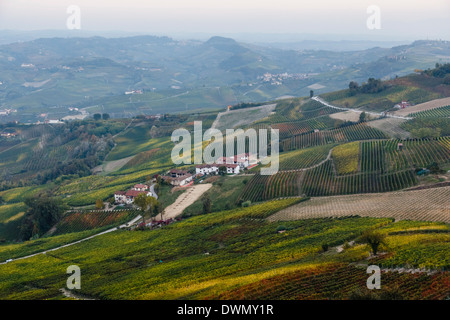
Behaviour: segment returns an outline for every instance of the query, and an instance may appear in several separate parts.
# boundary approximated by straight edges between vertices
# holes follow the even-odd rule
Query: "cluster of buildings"
[[[114,199],[116,204],[132,204],[137,196],[141,194],[145,194],[148,196],[153,196],[152,192],[150,191],[149,190],[149,186],[144,184],[136,184],[134,187],[127,191],[116,191],[114,194]]]
[[[188,170],[174,169],[169,170],[166,175],[160,175],[161,180],[173,186],[180,187],[187,187],[194,183],[194,178],[206,175],[215,175],[219,173],[221,167],[226,167],[226,174],[239,174],[244,168],[251,168],[257,165],[257,158],[252,156],[247,153],[242,154],[229,157],[222,157],[216,160],[216,162],[212,164],[207,164],[197,165],[196,168],[195,174],[191,174]],[[142,193],[144,193],[149,196],[153,196],[147,185],[137,184],[130,190],[126,192],[124,191],[118,191],[114,193],[115,202],[118,204],[132,204],[135,197]]]
[[[7,116],[12,113],[16,113],[18,111],[15,109],[0,109],[0,116]]]
[[[130,90],[132,91],[127,91],[126,90],[125,95],[136,94],[143,94],[143,91],[141,90]]]
[[[161,179],[174,186],[187,186],[191,184],[193,180],[193,175],[188,172],[189,171],[176,169],[171,169],[166,176],[161,176]]]
[[[15,132],[1,132],[0,135],[1,137],[12,138],[17,136],[19,134]]]
[[[229,157],[222,157],[216,160],[215,164],[204,164],[196,166],[196,174],[204,175],[207,174],[219,174],[219,167],[226,167],[226,174],[239,174],[242,169],[254,167],[257,163],[256,156],[249,155],[247,152],[243,154],[237,155]]]
[[[263,82],[270,82],[272,86],[273,85],[280,85],[286,80],[297,80],[306,79],[311,75],[309,74],[293,74],[287,73],[277,74],[265,73],[264,75],[257,77],[257,79]]]
[[[404,109],[412,105],[409,105],[411,104],[407,102],[407,101],[403,101],[400,103],[395,105],[394,108],[399,109]]]

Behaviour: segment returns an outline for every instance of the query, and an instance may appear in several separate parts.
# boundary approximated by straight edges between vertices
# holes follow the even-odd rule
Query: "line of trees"
[[[387,86],[384,82],[379,79],[371,78],[369,78],[367,83],[364,82],[361,86],[356,82],[352,80],[349,84],[349,92],[352,97],[358,93],[378,93],[386,89],[388,87]]]

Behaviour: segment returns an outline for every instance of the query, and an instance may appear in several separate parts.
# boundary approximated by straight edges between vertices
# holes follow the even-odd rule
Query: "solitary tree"
[[[310,90],[310,97],[311,99],[314,95],[314,91],[312,90]]]
[[[107,113],[103,113],[102,116],[103,120],[107,120],[110,119],[110,115]]]
[[[367,113],[364,112],[360,113],[359,120],[359,122],[365,122],[366,120],[366,114]]]
[[[210,193],[206,193],[202,196],[203,214],[206,214],[211,212],[211,200],[209,194]]]
[[[359,90],[359,86],[357,82],[351,81],[349,84],[349,92],[351,96],[355,95],[358,91]]]
[[[97,113],[93,115],[94,120],[97,121],[101,119],[102,115],[98,113]]]
[[[359,240],[360,242],[368,244],[371,247],[373,255],[377,255],[379,247],[381,244],[385,244],[385,235],[380,233],[371,230],[364,232],[361,236]]]
[[[225,166],[220,166],[219,169],[219,171],[218,171],[220,175],[223,175],[227,174],[227,167]]]
[[[151,196],[148,196],[144,193],[142,193],[135,197],[133,202],[143,213],[143,222],[145,222],[145,214],[150,213],[151,213],[152,209],[156,202],[155,198]]]
[[[104,208],[104,201],[103,203],[102,199],[97,199],[96,202],[95,206],[97,210],[98,209],[99,210]]]
[[[157,214],[161,214],[161,220],[162,218],[162,214],[163,208],[160,202],[158,201],[157,200],[153,206],[153,210],[152,208],[153,213],[153,217],[159,215]]]

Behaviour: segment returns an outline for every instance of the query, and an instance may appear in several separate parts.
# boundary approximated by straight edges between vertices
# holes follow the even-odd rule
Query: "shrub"
[[[251,201],[249,200],[244,202],[243,202],[241,206],[244,207],[249,207],[251,205]]]

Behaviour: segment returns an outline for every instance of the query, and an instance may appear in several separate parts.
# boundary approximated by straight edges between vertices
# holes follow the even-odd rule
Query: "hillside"
[[[0,299],[65,299],[66,267],[74,262],[83,268],[83,287],[73,296],[92,299],[343,299],[369,299],[448,300],[449,260],[450,128],[444,99],[449,89],[445,74],[438,73],[447,65],[439,65],[432,69],[386,81],[371,80],[343,90],[320,95],[327,104],[305,96],[272,101],[269,108],[251,104],[241,104],[220,115],[215,111],[175,114],[165,113],[160,117],[148,117],[88,119],[65,123],[36,125],[4,124],[0,129],[7,134],[0,138],[0,166],[2,174],[0,197],[0,273],[2,277]],[[239,174],[223,173],[194,176],[190,186],[175,186],[165,177],[170,169],[183,169],[194,175],[195,165],[174,165],[171,158],[173,130],[184,127],[192,134],[194,121],[203,121],[203,132],[211,126],[279,130],[280,141],[279,171],[272,175],[261,175],[262,163],[252,168],[243,166]],[[137,184],[148,184],[156,195],[151,208],[146,210],[130,204],[117,204],[114,198],[115,192],[128,190]],[[200,45],[211,54],[219,52],[241,56],[243,63],[251,50],[229,39],[214,38]],[[382,291],[371,292],[366,289],[367,265],[380,265],[385,284]],[[404,119],[395,118],[393,105],[405,99],[414,104]],[[372,232],[384,239],[376,253],[367,240]],[[343,108],[359,115],[351,121],[342,116]],[[379,114],[378,119],[359,117],[365,111],[369,114]],[[165,45],[172,43],[170,39],[158,39]],[[244,152],[249,152],[250,140]]]

